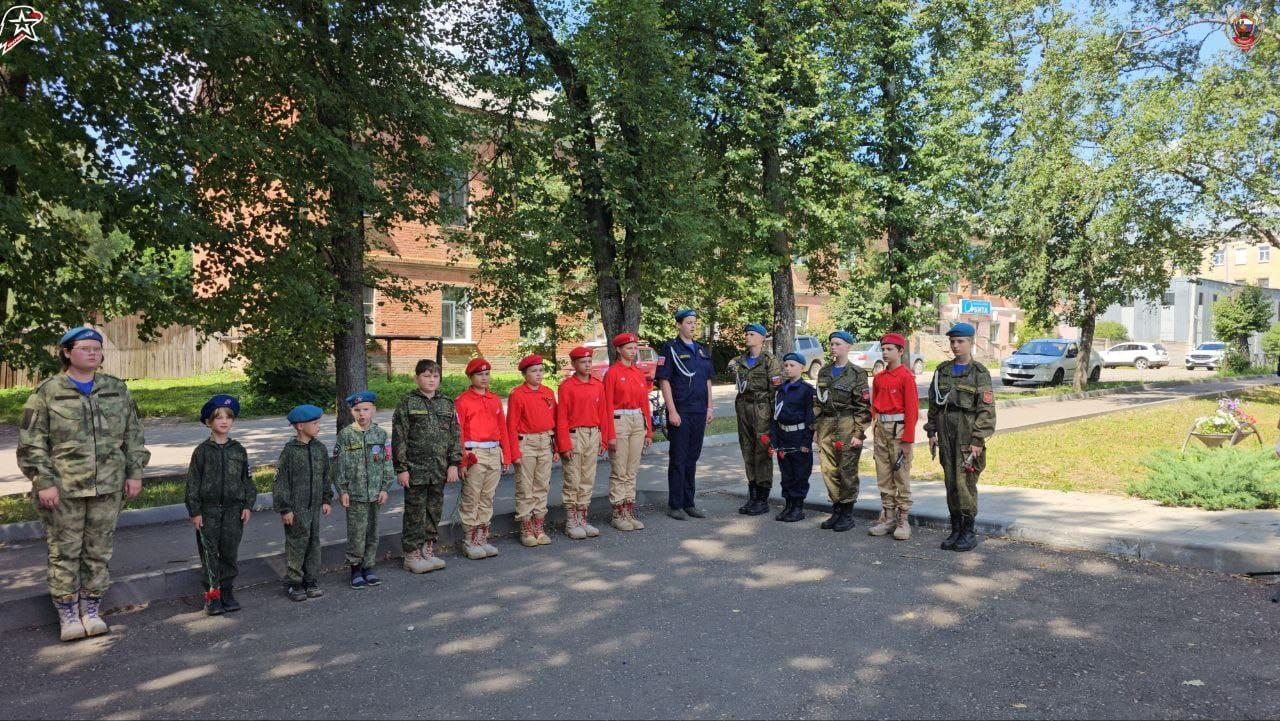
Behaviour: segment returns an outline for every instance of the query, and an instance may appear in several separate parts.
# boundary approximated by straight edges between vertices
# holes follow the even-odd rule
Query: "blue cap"
[[[976,330],[973,325],[965,322],[960,322],[952,326],[945,335],[949,337],[966,337],[971,338],[976,335]]]
[[[793,361],[803,366],[805,363],[805,358],[800,354],[795,352],[791,352],[784,355],[783,360],[784,362],[789,361]]]
[[[287,419],[290,424],[304,423],[319,419],[323,414],[323,410],[317,406],[309,404],[303,404],[295,407],[288,413]]]
[[[200,420],[202,423],[207,422],[217,408],[225,407],[230,409],[233,417],[238,417],[240,410],[240,403],[235,397],[225,394],[218,394],[209,399],[202,407],[200,413]]]
[[[678,323],[682,322],[684,319],[691,316],[696,318],[698,315],[696,311],[691,309],[679,309],[674,315],[675,321]]]
[[[354,406],[360,403],[376,403],[376,392],[366,390],[354,393],[346,397],[345,401],[350,406]]]
[[[744,332],[755,332],[766,337],[769,335],[765,325],[758,323],[749,323],[744,326]]]
[[[68,330],[61,338],[59,342],[60,346],[80,340],[95,340],[101,343],[104,340],[102,335],[95,329],[85,326],[80,326]]]
[[[851,345],[854,342],[853,337],[849,332],[842,330],[836,330],[829,334],[828,339],[829,341],[833,339],[839,339]]]

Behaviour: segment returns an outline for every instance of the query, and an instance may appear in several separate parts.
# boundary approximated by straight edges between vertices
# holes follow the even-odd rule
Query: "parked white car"
[[[852,344],[849,356],[850,362],[866,371],[872,375],[878,374],[885,366],[880,342],[878,341],[860,342]],[[925,369],[925,362],[923,358],[917,357],[906,363],[914,375],[921,375]]]
[[[1138,369],[1159,368],[1169,365],[1169,356],[1166,348],[1161,343],[1133,342],[1115,344],[1102,354],[1102,365],[1106,368],[1111,368],[1119,366],[1132,366]]]
[[[1012,355],[1000,364],[1002,384],[1011,385],[1019,382],[1058,385],[1073,377],[1080,360],[1080,347],[1076,341],[1046,338],[1033,340],[1024,344]],[[1099,354],[1087,351],[1089,370],[1088,380],[1093,383],[1100,379],[1102,362]]]
[[[1187,353],[1184,359],[1184,365],[1187,370],[1192,370],[1198,367],[1204,367],[1211,371],[1222,366],[1226,348],[1226,343],[1217,341],[1202,342],[1193,350]]]

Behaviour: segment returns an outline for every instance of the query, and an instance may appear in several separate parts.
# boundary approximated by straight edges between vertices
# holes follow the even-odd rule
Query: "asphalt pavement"
[[[383,563],[383,586],[354,592],[337,572],[321,577],[324,598],[293,604],[273,582],[239,592],[246,610],[229,616],[206,618],[193,601],[164,603],[113,617],[110,636],[62,645],[49,626],[5,634],[6,673],[0,676],[0,718],[1037,718],[1274,718],[1280,708],[1280,607],[1268,601],[1268,588],[1239,578],[992,539],[965,555],[937,550],[942,533],[919,529],[910,541],[818,532],[810,522],[788,524],[733,513],[738,499],[703,498],[711,519],[681,522],[650,512],[649,530],[539,548],[505,550],[500,557],[474,562],[451,557],[446,570],[418,578]]]

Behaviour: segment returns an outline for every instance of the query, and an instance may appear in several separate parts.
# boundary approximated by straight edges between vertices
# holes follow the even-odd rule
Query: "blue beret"
[[[361,403],[376,403],[376,392],[366,390],[350,394],[345,400],[350,407]]]
[[[238,417],[240,410],[240,403],[235,397],[225,394],[219,394],[214,396],[203,405],[200,412],[200,419],[202,423],[207,422],[217,408],[226,407],[230,409],[233,417]]]
[[[309,404],[295,406],[288,414],[287,419],[290,424],[304,423],[319,419],[323,414],[323,410],[317,406]]]
[[[793,361],[803,366],[805,363],[805,358],[800,354],[795,352],[791,352],[784,355],[783,361]]]
[[[744,332],[755,332],[766,337],[769,335],[765,325],[758,323],[749,323],[744,326]]]
[[[838,330],[829,334],[828,340],[835,339],[840,339],[846,343],[851,344],[855,341],[849,332],[842,330]]]
[[[674,315],[675,321],[678,323],[682,322],[684,319],[691,316],[696,318],[698,315],[696,311],[691,309],[679,309]]]
[[[973,325],[965,322],[955,323],[947,332],[945,336],[952,337],[966,337],[973,338],[976,334],[976,330]]]
[[[103,336],[95,329],[85,326],[80,326],[68,330],[61,338],[59,342],[60,346],[80,340],[95,340],[99,342],[103,342]]]

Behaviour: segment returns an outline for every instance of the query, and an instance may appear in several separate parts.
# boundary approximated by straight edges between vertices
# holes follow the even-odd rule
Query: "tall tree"
[[[181,0],[172,7],[170,44],[198,69],[202,82],[195,106],[183,117],[178,131],[194,170],[189,201],[199,225],[196,282],[202,296],[196,316],[202,330],[248,329],[246,347],[252,363],[266,373],[317,364],[330,354],[335,367],[339,426],[351,420],[342,398],[366,385],[364,289],[375,288],[387,301],[426,311],[425,294],[384,265],[365,261],[370,252],[398,255],[384,233],[392,227],[428,226],[442,213],[438,191],[468,169],[467,127],[443,83],[454,63],[442,48],[441,25],[430,0],[257,2],[241,0]]]

